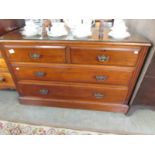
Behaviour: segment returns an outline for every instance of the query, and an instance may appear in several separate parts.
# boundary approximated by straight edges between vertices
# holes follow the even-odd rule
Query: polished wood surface
[[[7,66],[4,59],[1,57],[0,58],[0,68],[7,68]]]
[[[21,97],[20,95],[19,99],[20,103],[28,105],[34,105],[47,106],[58,107],[69,108],[73,108],[91,110],[96,110],[114,112],[127,113],[128,109],[128,107],[127,105],[119,104],[104,104],[102,103],[100,104],[93,101],[93,102],[82,101],[72,100],[52,99],[43,98],[31,97]]]
[[[7,66],[3,57],[2,56],[2,52],[0,50],[0,66],[1,70],[2,68],[6,69],[7,67]]]
[[[60,99],[76,100],[89,101],[102,102],[104,103],[123,104],[127,91],[127,87],[122,87],[106,86],[102,86],[86,84],[85,85],[65,83],[45,83],[37,82],[31,81],[33,82],[26,83],[26,85],[23,81],[21,85],[21,83],[19,83],[19,89],[20,93],[24,96],[47,98]]]
[[[20,96],[19,99],[21,103],[46,106],[54,106],[70,108],[77,108],[97,110],[101,110],[126,113],[129,107],[129,102],[137,80],[141,70],[150,45],[150,43],[143,38],[132,34],[131,37],[123,40],[116,40],[108,37],[106,29],[104,32],[104,37],[101,39],[98,34],[98,28],[93,29],[93,34],[91,38],[79,39],[75,38],[69,39],[69,36],[55,39],[53,38],[36,36],[29,38],[21,34],[22,29],[18,31],[12,32],[0,38],[1,48],[5,59],[15,82]],[[39,57],[40,60],[32,60],[30,57],[29,49],[33,49],[35,59]],[[40,55],[43,56],[41,61]],[[11,50],[11,53],[7,52]]]
[[[139,51],[140,53],[140,49],[139,48],[135,49],[129,48],[125,49],[117,48],[93,48],[86,48],[72,47],[71,50],[71,59],[72,63],[77,64],[92,64],[105,65],[130,66],[135,66],[137,62]],[[104,57],[103,58],[103,59],[100,58]]]
[[[9,88],[14,89],[15,87],[15,85],[11,75],[8,70],[7,64],[6,63],[3,57],[2,58],[2,54],[0,50],[0,89],[11,89]]]
[[[0,89],[13,88],[11,89],[15,88],[15,86],[11,76],[11,74],[6,71],[2,71],[4,72],[0,72]]]
[[[48,63],[65,63],[65,47],[63,46],[42,46],[36,47],[28,46],[24,46],[20,45],[22,46],[18,46],[11,49],[12,48],[6,48],[8,58],[9,58],[11,62],[31,62]]]
[[[61,82],[62,81],[67,82],[86,83],[105,84],[122,85],[126,85],[127,87],[129,83],[134,69],[126,67],[122,68],[121,67],[101,66],[89,66],[91,65],[85,66],[73,65],[69,64],[65,65],[55,64],[56,65],[43,64],[45,65],[39,64],[28,64],[14,63],[13,65],[13,69],[18,81],[23,80],[27,80],[27,78],[31,80],[50,81],[57,81]]]
[[[11,88],[11,89],[15,88],[14,81],[13,83],[12,77],[8,70],[7,64],[6,64],[1,52],[1,48],[0,50],[0,89],[6,89]],[[24,26],[25,25],[25,21],[22,19],[0,19],[0,35],[5,34],[9,32]]]

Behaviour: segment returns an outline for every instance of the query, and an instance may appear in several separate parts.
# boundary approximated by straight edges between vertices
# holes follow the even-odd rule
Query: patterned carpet
[[[103,135],[104,133],[95,132],[87,131],[74,130],[65,128],[48,127],[46,126],[39,126],[27,124],[19,123],[10,122],[6,121],[1,121],[0,119],[0,135]]]

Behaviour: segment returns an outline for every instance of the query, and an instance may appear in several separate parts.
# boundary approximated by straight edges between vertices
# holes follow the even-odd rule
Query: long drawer
[[[105,65],[130,66],[135,66],[137,62],[138,58],[138,53],[139,55],[140,49],[139,48],[135,49],[136,48],[126,48],[128,49],[120,48],[92,48],[86,47],[88,48],[76,47],[71,47],[71,62],[74,64],[92,64],[101,65]]]
[[[13,66],[14,72],[18,80],[38,80],[45,81],[72,82],[86,83],[105,84],[125,85],[128,85],[133,72],[133,68],[123,67],[118,67],[98,66],[88,66],[68,65],[44,65],[44,68],[43,65],[21,65],[17,66]]]
[[[109,103],[122,104],[124,100],[128,90],[127,87],[122,87],[106,86],[106,85],[101,87],[97,85],[89,85],[91,84],[83,85],[74,84],[56,83],[51,83],[39,82],[37,83],[33,81],[32,82],[26,83],[20,82],[18,86],[19,86],[19,90],[21,95],[24,96],[33,97],[48,98],[57,99],[61,99],[76,100],[100,102]]]
[[[65,53],[65,46],[38,46],[40,47],[34,46],[35,47],[27,46],[19,46],[15,47],[17,46],[13,47],[6,47],[6,52],[8,57],[11,62],[28,62],[45,63],[64,63],[66,62]]]

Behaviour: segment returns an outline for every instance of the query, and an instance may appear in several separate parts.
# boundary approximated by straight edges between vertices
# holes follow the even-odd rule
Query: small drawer
[[[95,48],[75,47],[71,47],[71,62],[74,64],[89,64],[104,65],[129,66],[135,66],[137,62],[138,57],[140,49],[136,49],[128,48],[130,49],[116,48]]]
[[[25,46],[21,47],[21,46],[19,47],[5,48],[8,57],[11,62],[28,62],[45,63],[65,63],[65,47],[63,46],[45,46],[33,47]]]
[[[1,72],[0,75],[0,88],[3,88],[1,87],[6,88],[4,87],[9,88],[14,88],[15,86],[14,87],[14,82],[12,78],[10,73],[5,72]]]
[[[7,68],[7,66],[4,59],[0,57],[0,68]]]
[[[3,59],[1,51],[0,52],[0,68],[7,68],[7,66],[4,59]]]
[[[62,83],[61,84],[51,83],[46,84],[41,82],[36,84],[34,82],[32,83],[19,83],[19,90],[22,95],[22,96],[37,97],[45,98],[58,99],[77,100],[89,101],[93,101],[100,102],[109,103],[122,104],[127,94],[127,90],[128,91],[126,87],[122,87],[106,86],[102,86],[102,87],[95,85],[83,85],[73,84],[75,85]]]
[[[42,67],[36,66],[14,66],[13,69],[18,81],[23,80],[34,80],[45,81],[70,82],[85,83],[104,84],[124,85],[128,85],[131,77],[133,73],[133,69],[128,67],[116,67],[98,66],[94,67],[94,66],[87,66],[63,65],[50,65],[46,67]]]

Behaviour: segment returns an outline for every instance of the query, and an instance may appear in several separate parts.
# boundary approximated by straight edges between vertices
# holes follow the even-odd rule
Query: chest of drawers
[[[7,66],[4,59],[3,59],[1,51],[0,52],[0,89],[8,89],[9,88],[14,89],[15,87],[12,77],[8,70]]]
[[[21,103],[51,106],[66,107],[88,109],[122,112],[126,113],[129,107],[128,103],[146,54],[148,47],[144,46],[130,45],[112,45],[103,43],[99,45],[90,45],[90,43],[86,43],[82,45],[71,42],[60,43],[62,42],[54,43],[38,42],[30,43],[24,42],[22,43],[3,43],[3,50],[16,83],[17,89],[20,95],[19,99]]]
[[[19,94],[19,101],[24,104],[48,106],[85,109],[109,111],[126,113],[129,108],[129,102],[137,80],[141,70],[150,45],[149,42],[139,40],[139,39],[116,41],[111,39],[99,40],[95,39],[95,41],[91,40],[71,40],[63,39],[59,40],[45,39],[26,39],[17,31],[9,35],[4,36],[1,42],[1,48],[7,64],[15,82],[17,90]],[[9,39],[13,36],[17,37],[13,39]]]
[[[15,87],[15,85],[13,81],[12,77],[10,73],[3,57],[2,58],[1,48],[0,51],[0,89],[11,89],[9,88],[14,89]],[[23,26],[25,25],[25,23],[24,19],[0,19],[0,36],[5,34],[9,32],[9,31],[13,31],[13,30]]]

